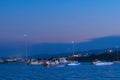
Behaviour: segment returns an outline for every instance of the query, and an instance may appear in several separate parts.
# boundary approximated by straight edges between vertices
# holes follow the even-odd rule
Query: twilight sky
[[[73,40],[78,42],[83,41],[89,40],[90,39],[102,37],[107,36],[120,35],[120,0],[0,0],[0,43],[7,42],[23,42],[24,40],[24,34],[28,34],[27,39],[32,43],[54,42],[66,42],[68,43],[73,41]]]

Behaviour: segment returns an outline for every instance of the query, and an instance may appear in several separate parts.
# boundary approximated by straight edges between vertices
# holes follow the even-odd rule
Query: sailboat
[[[29,53],[28,48],[28,38],[27,40],[28,35],[26,34],[24,34],[25,42],[25,63],[27,64],[34,65],[38,65],[43,63],[39,60],[33,59],[28,59],[28,51]]]
[[[67,65],[70,66],[76,66],[81,64],[77,61],[69,61]],[[74,41],[72,41],[73,47],[73,57],[74,55]]]

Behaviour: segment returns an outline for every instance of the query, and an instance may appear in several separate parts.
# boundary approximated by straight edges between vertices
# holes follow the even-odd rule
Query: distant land
[[[85,56],[84,55],[79,57],[67,57],[68,60],[75,60],[81,62],[92,62],[96,60],[105,61],[118,61],[116,62],[120,61],[120,52],[118,51],[114,51],[112,52],[106,52],[98,54],[92,54]]]
[[[120,36],[106,36],[108,37],[103,37],[90,40],[89,41],[76,43],[75,41],[74,45],[74,49],[75,53],[90,53],[88,52],[93,53],[98,53],[106,51],[110,49],[115,49],[120,47]],[[56,56],[71,55],[73,50],[73,46],[72,42],[70,43],[46,43],[34,44],[30,45],[32,44],[28,44],[28,53],[30,57],[43,57]],[[18,57],[25,56],[25,52],[26,48],[25,44],[19,43],[5,43],[7,44],[0,43],[0,57]]]

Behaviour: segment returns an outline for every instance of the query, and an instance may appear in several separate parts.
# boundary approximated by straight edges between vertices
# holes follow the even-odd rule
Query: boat
[[[11,58],[10,58],[5,61],[9,62],[17,62],[17,59]]]
[[[93,65],[100,66],[111,65],[115,63],[113,62],[101,61],[96,61],[91,63],[93,63]]]
[[[54,66],[58,67],[63,67],[67,66],[67,63],[59,63]]]
[[[120,63],[120,61],[114,61],[114,63],[117,63],[115,64]]]
[[[77,61],[71,61],[66,65],[71,66],[77,66],[81,64]]]
[[[70,66],[76,66],[81,64],[77,61],[72,60],[74,61],[69,61],[67,65]],[[75,52],[74,51],[74,46],[75,48],[74,43],[76,42],[72,41],[73,46],[72,44],[73,50],[73,60],[74,58],[75,53],[74,55]]]
[[[41,65],[43,63],[41,61],[34,59],[30,59],[32,60],[28,60],[27,63],[27,64],[32,65]]]
[[[4,63],[6,62],[1,59],[0,60],[0,64]]]
[[[67,60],[64,58],[60,58],[59,60],[49,61],[48,61],[42,65],[46,66],[44,67],[63,67],[67,66]]]

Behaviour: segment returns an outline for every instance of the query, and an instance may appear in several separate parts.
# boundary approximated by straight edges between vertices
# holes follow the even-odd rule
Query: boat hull
[[[74,63],[72,64],[68,64],[68,66],[76,66],[80,65],[80,63],[76,63],[78,64]]]
[[[100,62],[96,63],[98,62],[93,62],[94,65],[99,66],[110,65],[115,64],[112,62]]]

